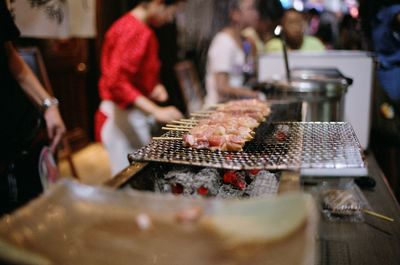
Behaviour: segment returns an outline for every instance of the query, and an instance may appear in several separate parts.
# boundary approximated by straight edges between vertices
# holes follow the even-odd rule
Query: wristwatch
[[[47,98],[43,99],[41,106],[44,111],[48,109],[53,106],[58,106],[59,104],[59,103],[58,99],[54,97],[49,97],[51,98]]]

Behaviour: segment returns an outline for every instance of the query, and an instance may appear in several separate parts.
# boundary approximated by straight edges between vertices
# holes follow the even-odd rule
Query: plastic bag
[[[370,209],[369,203],[353,180],[340,181],[337,185],[328,182],[324,182],[317,188],[317,192],[322,212],[325,218],[331,221],[339,221],[362,222],[364,221],[363,209]]]

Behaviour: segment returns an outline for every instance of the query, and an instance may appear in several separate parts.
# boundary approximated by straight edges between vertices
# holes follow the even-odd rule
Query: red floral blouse
[[[159,82],[160,61],[158,55],[159,44],[153,31],[145,24],[128,13],[116,21],[111,27],[106,34],[101,57],[101,75],[99,83],[99,92],[101,99],[112,101],[122,108],[125,108],[133,104],[137,97],[141,95],[148,97],[154,88]]]

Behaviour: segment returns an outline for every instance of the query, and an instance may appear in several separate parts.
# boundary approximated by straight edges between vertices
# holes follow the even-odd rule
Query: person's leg
[[[107,119],[101,129],[101,136],[102,142],[108,153],[113,175],[115,174],[130,164],[129,163],[127,156],[131,153],[149,143],[151,139],[150,131],[150,127],[147,116],[142,112],[136,109],[122,110],[113,103],[108,101],[106,102],[102,102],[101,107],[101,111],[105,113]]]
[[[14,173],[16,177],[18,193],[18,207],[22,206],[34,198],[38,196],[43,192],[43,188],[42,183],[40,179],[39,172],[39,160],[40,154],[42,150],[46,143],[42,141],[42,142],[37,143],[29,149],[29,151],[23,153],[19,159],[15,161],[15,166]]]
[[[129,146],[129,142],[125,138],[123,134],[120,130],[115,123],[115,110],[117,107],[113,102],[109,101],[102,101],[99,110],[105,118],[102,123],[102,125],[98,127],[99,133],[99,137],[108,155],[109,160],[112,174],[114,175],[129,164],[127,158],[123,155],[125,146]]]
[[[10,213],[38,196],[44,191],[40,179],[38,169],[39,156],[42,148],[45,144],[44,142],[40,142],[31,147],[29,150],[23,151],[19,157],[12,161],[2,165],[0,173],[0,216],[6,214]]]
[[[114,119],[109,117],[102,127],[101,132],[101,137],[103,145],[107,151],[110,163],[111,169],[112,174],[115,175],[124,168],[129,165],[128,158],[127,160],[127,155],[131,150],[129,141],[127,140],[125,136],[121,131],[116,125]]]
[[[2,163],[0,169],[0,217],[5,214],[7,214],[11,212],[13,208],[11,203],[10,200],[10,191],[7,177],[8,165],[7,163]]]
[[[127,118],[128,122],[126,124],[130,126],[123,126],[124,131],[132,146],[134,150],[136,150],[150,143],[151,139],[151,123],[148,115],[139,110],[134,110],[129,112]]]

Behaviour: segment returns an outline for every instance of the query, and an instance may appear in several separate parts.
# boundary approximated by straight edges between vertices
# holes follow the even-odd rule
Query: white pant
[[[127,155],[148,144],[151,139],[151,126],[154,122],[154,120],[141,111],[134,108],[128,110],[120,109],[117,105],[110,101],[102,101],[100,105],[100,111],[104,113],[107,117],[107,118],[101,130],[101,138],[104,146],[108,153],[111,166],[112,175],[114,175],[129,165]]]

